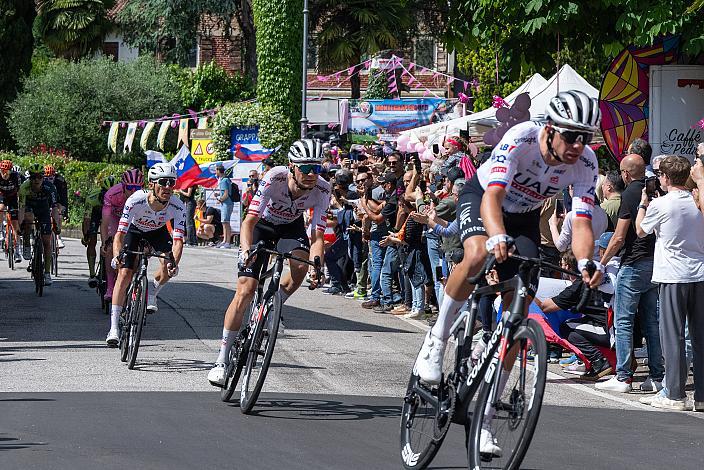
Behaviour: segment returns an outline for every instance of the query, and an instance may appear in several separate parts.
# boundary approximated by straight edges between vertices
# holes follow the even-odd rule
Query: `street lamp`
[[[308,19],[309,15],[308,4],[308,0],[304,0],[303,17],[303,29],[302,76],[302,116],[300,120],[301,132],[301,138],[305,138],[307,133],[308,121],[306,113],[307,97],[307,67],[308,45]]]

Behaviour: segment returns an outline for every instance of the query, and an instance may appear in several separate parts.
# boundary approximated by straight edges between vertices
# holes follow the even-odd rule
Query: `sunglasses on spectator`
[[[308,175],[312,173],[318,175],[322,173],[323,171],[323,167],[322,165],[312,164],[302,164],[300,165],[295,165],[302,174]]]
[[[124,188],[129,191],[136,191],[142,189],[142,186],[140,185],[134,184],[130,184],[128,185],[124,185]]]
[[[175,186],[176,182],[176,178],[160,178],[156,180],[156,183],[163,187],[171,187]]]
[[[356,180],[356,183],[363,183],[369,179],[366,176],[365,178],[361,178]]]
[[[656,177],[660,177],[663,173],[659,170],[655,169],[653,169],[653,172]]]
[[[568,144],[573,144],[578,142],[584,145],[588,145],[591,141],[593,137],[593,132],[574,130],[553,126],[553,128],[560,134],[564,141]]]

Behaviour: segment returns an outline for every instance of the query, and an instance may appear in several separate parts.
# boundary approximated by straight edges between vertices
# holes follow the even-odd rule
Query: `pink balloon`
[[[496,133],[495,129],[492,129],[485,133],[483,137],[483,141],[488,145],[493,146],[497,144],[498,143],[498,139],[496,139]]]
[[[502,107],[497,109],[496,114],[496,119],[500,122],[505,122],[509,119],[510,115],[510,113],[509,109],[505,107]]]
[[[531,104],[531,99],[528,93],[520,93],[516,98],[514,102],[513,106],[519,110],[524,111],[529,111]]]
[[[422,153],[421,157],[425,160],[428,161],[432,161],[434,158],[434,156],[431,149],[427,149]]]
[[[396,150],[403,153],[407,152],[405,143],[404,143],[397,141],[396,146]]]
[[[420,142],[419,141],[416,145],[415,143],[415,151],[420,154],[422,154],[424,151],[425,153],[426,148],[424,144]]]
[[[467,147],[467,151],[471,154],[472,157],[476,157],[477,153],[478,155],[478,150],[477,146],[473,143],[469,143]]]
[[[400,135],[397,140],[397,144],[400,146],[403,146],[403,148],[406,148],[408,143],[410,142],[410,137],[407,135]]]

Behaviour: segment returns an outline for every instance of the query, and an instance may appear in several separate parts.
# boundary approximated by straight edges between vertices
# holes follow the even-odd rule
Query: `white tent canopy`
[[[557,73],[547,80],[538,74],[534,75],[511,94],[504,98],[507,103],[511,105],[519,94],[527,92],[531,98],[530,116],[532,120],[544,120],[544,111],[550,99],[560,91],[573,90],[581,90],[591,97],[598,98],[598,90],[592,86],[566,63]],[[445,135],[456,135],[461,130],[465,130],[469,127],[470,135],[482,135],[490,129],[497,126],[498,122],[495,117],[496,108],[490,108],[456,119],[401,132],[410,136],[412,141],[424,138],[431,144],[440,142]]]

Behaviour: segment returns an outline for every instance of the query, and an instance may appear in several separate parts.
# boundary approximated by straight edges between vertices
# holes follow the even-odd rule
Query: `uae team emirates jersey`
[[[173,239],[183,239],[185,232],[185,207],[182,201],[177,197],[172,195],[164,209],[155,211],[150,208],[148,201],[148,192],[140,189],[127,199],[118,226],[118,231],[126,233],[131,225],[143,232],[150,232],[164,227],[168,221],[173,220]]]
[[[302,215],[305,210],[312,208],[313,212],[311,223],[320,232],[324,232],[326,227],[326,213],[329,207],[330,199],[330,184],[319,176],[315,187],[300,197],[294,200],[288,186],[289,168],[282,166],[278,166],[268,171],[260,182],[258,189],[248,208],[247,214],[259,217],[274,225],[283,225],[292,222]]]
[[[502,139],[492,152],[491,158],[482,165],[477,172],[479,182],[484,190],[492,186],[506,187],[506,195],[503,204],[503,211],[510,213],[523,213],[539,209],[545,200],[560,192],[569,185],[573,185],[572,209],[577,217],[592,218],[595,198],[595,186],[598,179],[597,159],[593,151],[587,145],[575,164],[548,165],[544,160],[540,150],[539,141],[540,133],[543,127],[540,123],[530,121],[518,124],[508,130]]]

